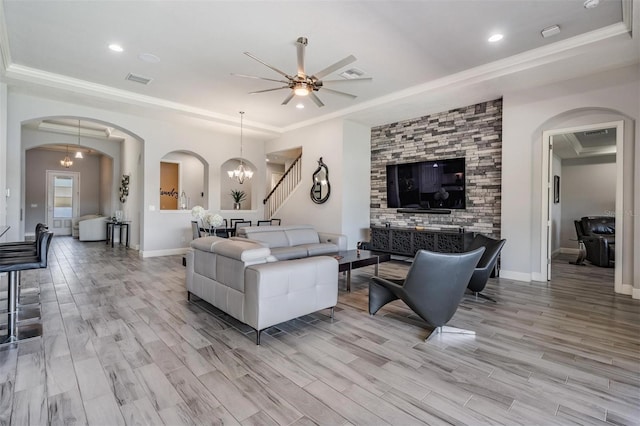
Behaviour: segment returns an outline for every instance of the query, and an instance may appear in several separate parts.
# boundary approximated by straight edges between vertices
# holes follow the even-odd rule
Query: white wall
[[[559,252],[561,248],[561,232],[563,231],[562,224],[562,206],[564,205],[565,195],[564,191],[560,187],[560,203],[551,203],[551,255],[555,254]],[[554,155],[552,159],[552,185],[553,183],[553,176],[560,176],[560,184],[563,185],[562,166],[561,159]]]
[[[564,160],[562,164],[562,197],[561,248],[577,248],[574,220],[578,220],[584,216],[606,216],[611,215],[615,212],[616,178],[616,170],[615,157],[608,156],[604,157],[595,157],[578,160]]]
[[[354,248],[358,241],[369,241],[370,214],[371,170],[371,135],[370,128],[350,121],[344,121],[343,155],[344,161],[343,166],[343,180],[341,184],[346,188],[343,194],[342,223],[342,232],[348,236],[350,248]]]
[[[543,277],[540,260],[541,246],[541,212],[542,130],[560,129],[573,126],[619,120],[625,120],[625,179],[627,183],[624,196],[625,211],[630,212],[623,219],[630,233],[623,248],[624,261],[623,282],[630,283],[633,279],[633,264],[638,262],[632,241],[640,241],[640,229],[633,227],[634,187],[634,163],[638,163],[639,149],[634,149],[634,140],[639,139],[639,131],[633,120],[639,118],[639,90],[640,70],[638,64],[620,69],[523,91],[504,94],[503,131],[502,236],[509,241],[518,242],[502,255],[502,276],[526,281]]]
[[[276,212],[275,217],[281,218],[284,224],[312,224],[319,231],[347,234],[349,248],[355,248],[357,242],[363,240],[369,227],[370,161],[370,127],[343,120],[336,119],[305,128],[292,131],[279,138],[265,143],[266,152],[273,152],[302,146],[302,182],[283,206]],[[329,199],[324,204],[316,204],[309,198],[312,185],[312,174],[316,170],[320,156],[328,167],[331,192]]]
[[[5,167],[7,160],[6,156],[7,148],[7,102],[8,92],[6,84],[0,82],[0,167],[0,226],[11,225],[7,220],[7,204],[6,189],[8,188],[6,179],[7,175],[7,167]],[[9,241],[7,233],[2,237],[0,237],[0,241]]]

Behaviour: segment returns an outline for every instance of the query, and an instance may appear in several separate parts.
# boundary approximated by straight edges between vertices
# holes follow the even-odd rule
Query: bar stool
[[[48,230],[48,226],[42,223],[38,223],[35,228],[35,241],[8,242],[0,243],[0,261],[11,257],[22,256],[36,256],[38,253],[37,248],[37,244],[40,238],[40,235]],[[21,287],[18,285],[18,292],[16,299],[19,307],[20,306],[21,294]],[[17,275],[18,284],[20,281],[20,274],[18,270]],[[28,302],[24,305],[28,305],[35,302]]]
[[[0,340],[0,344],[15,342],[23,338],[32,337],[36,335],[41,335],[41,326],[37,327],[35,333],[23,336],[20,336],[17,329],[17,300],[19,284],[19,271],[34,269],[47,268],[48,253],[53,233],[49,232],[42,232],[39,236],[36,245],[36,251],[35,255],[29,255],[30,252],[16,252],[4,251],[0,252],[0,272],[8,272],[8,309],[7,336]]]

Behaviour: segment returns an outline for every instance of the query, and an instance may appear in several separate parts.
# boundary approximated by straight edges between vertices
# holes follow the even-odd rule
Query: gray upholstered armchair
[[[475,267],[484,252],[484,246],[475,250],[463,253],[446,254],[420,250],[417,253],[405,279],[403,282],[388,280],[378,277],[373,277],[369,284],[369,312],[372,316],[382,307],[393,300],[402,299],[413,311],[435,329],[427,339],[444,332],[471,334],[475,332],[444,326],[453,317],[464,294]]]

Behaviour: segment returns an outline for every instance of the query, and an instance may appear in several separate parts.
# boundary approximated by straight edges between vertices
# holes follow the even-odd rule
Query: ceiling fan
[[[266,66],[284,77],[286,80],[280,79],[280,80],[262,77],[231,73],[235,76],[284,83],[284,86],[251,92],[249,94],[255,94],[285,89],[291,89],[291,91],[283,101],[281,105],[285,105],[295,96],[308,96],[319,107],[325,106],[315,93],[321,89],[327,92],[347,97],[353,99],[358,96],[325,87],[324,84],[329,84],[360,81],[371,81],[373,78],[352,78],[341,80],[331,80],[323,81],[322,78],[356,61],[355,56],[351,55],[331,65],[316,73],[310,75],[305,72],[305,51],[308,41],[306,37],[299,37],[296,42],[297,52],[297,73],[294,75],[290,75],[267,63],[248,52],[244,52],[244,54]]]

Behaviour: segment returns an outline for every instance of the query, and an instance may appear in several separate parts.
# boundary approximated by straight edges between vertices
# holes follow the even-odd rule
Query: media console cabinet
[[[371,250],[400,255],[413,256],[420,249],[438,252],[457,253],[467,251],[470,244],[474,237],[474,233],[466,231],[461,232],[455,231],[436,230],[394,227],[376,226],[371,226]]]

